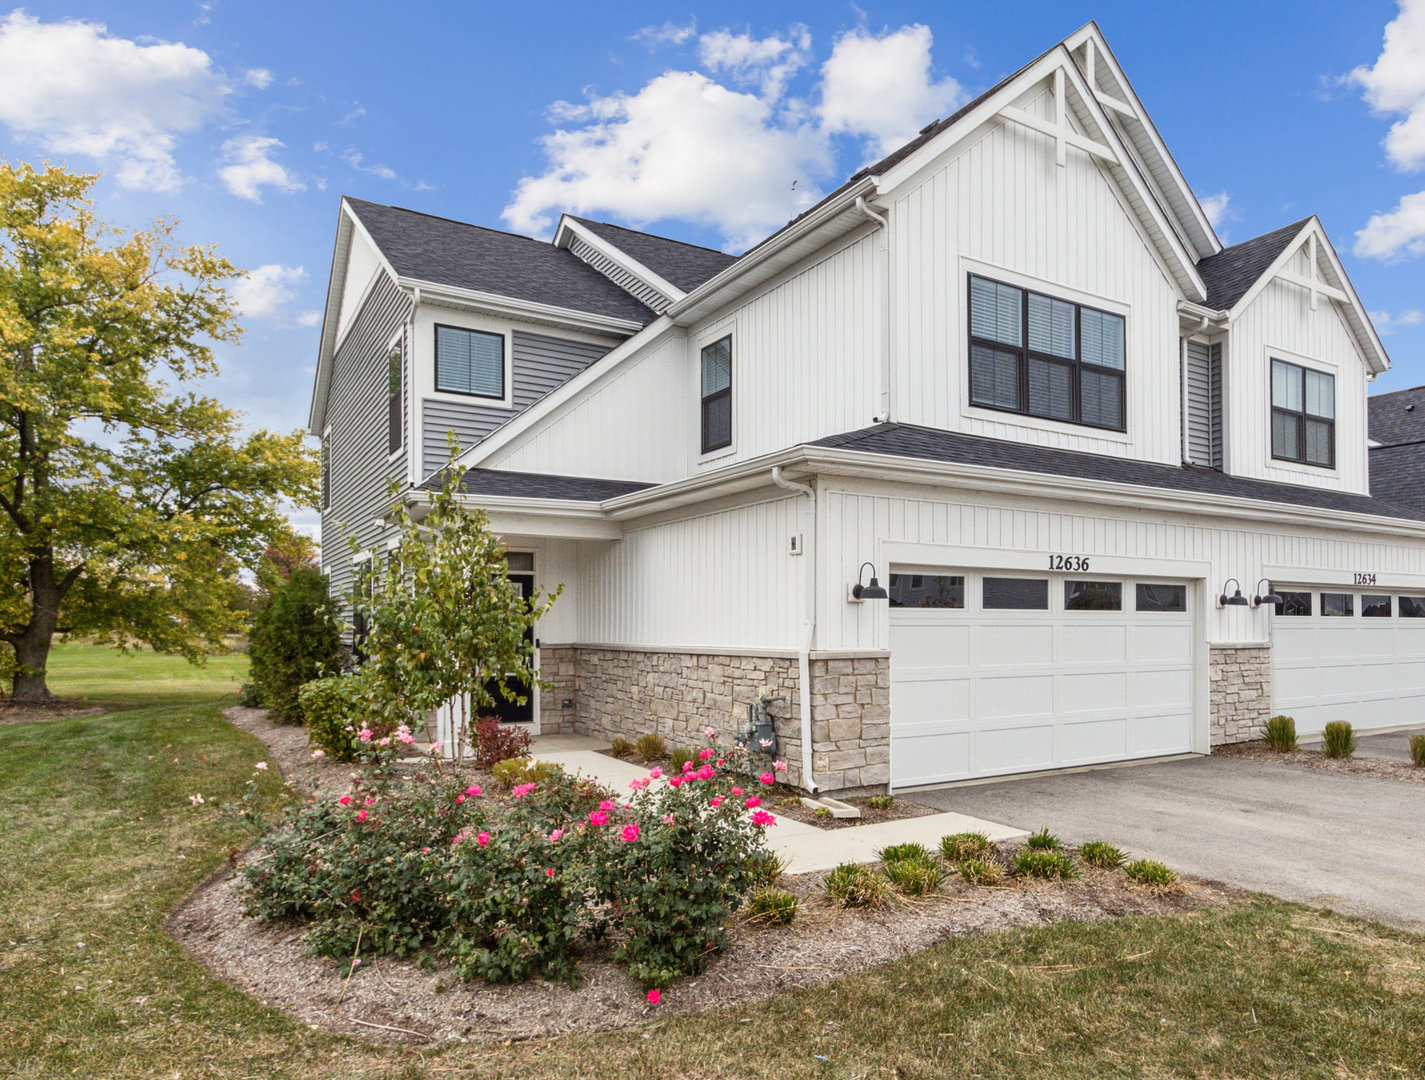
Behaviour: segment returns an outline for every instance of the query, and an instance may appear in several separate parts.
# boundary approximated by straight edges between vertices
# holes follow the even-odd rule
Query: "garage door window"
[[[889,602],[891,607],[947,609],[963,609],[965,601],[964,577],[956,575],[902,574],[891,573],[889,580]]]
[[[1276,614],[1281,616],[1296,617],[1309,617],[1312,613],[1312,594],[1308,592],[1283,591],[1279,594],[1282,598],[1282,602],[1276,606]]]
[[[1403,596],[1398,597],[1399,607],[1399,617],[1404,618],[1425,618],[1425,597]]]
[[[1389,618],[1391,614],[1391,597],[1387,595],[1379,595],[1365,594],[1361,597],[1362,617],[1382,617]]]
[[[1122,607],[1122,585],[1117,582],[1091,581],[1065,581],[1065,611],[1120,611]]]
[[[1321,612],[1323,616],[1350,617],[1354,615],[1354,595],[1346,593],[1323,593],[1321,595]]]
[[[1140,612],[1154,612],[1181,613],[1186,611],[1186,586],[1178,585],[1141,583],[1136,586],[1136,610]]]
[[[983,581],[982,605],[985,610],[1048,610],[1048,579],[1033,579],[985,577]]]

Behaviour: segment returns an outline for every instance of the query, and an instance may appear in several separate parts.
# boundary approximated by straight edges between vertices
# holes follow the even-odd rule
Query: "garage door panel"
[[[1365,657],[1384,658],[1393,658],[1397,651],[1396,636],[1392,627],[1382,619],[1380,622],[1386,625],[1361,625],[1358,637],[1358,655]]]
[[[1358,694],[1361,684],[1359,665],[1353,662],[1334,661],[1322,663],[1317,669],[1317,689],[1320,696],[1327,698],[1342,696],[1354,699]]]
[[[1129,752],[1128,719],[1121,717],[1114,719],[1108,719],[1064,725],[1059,728],[1059,757],[1062,763],[1068,765],[1092,763],[1125,757]]]
[[[902,743],[898,740],[896,751],[897,765],[904,776],[896,781],[901,784],[912,785],[920,783],[931,783],[971,776],[970,757],[971,736],[967,731],[962,733],[910,736]]]
[[[1080,674],[1066,673],[1059,675],[1059,711],[1071,713],[1109,709],[1126,710],[1128,694],[1128,673],[1121,671],[1112,672],[1097,672]]]
[[[898,626],[897,643],[897,662],[908,668],[944,665],[948,657],[968,657],[970,637],[970,627],[964,624],[948,625],[942,622],[917,622]]]
[[[1043,657],[1052,655],[1054,644],[1054,626],[1046,623],[1012,623],[994,622],[978,627],[978,646],[974,659],[979,667],[1041,665]]]
[[[1136,755],[1149,756],[1189,752],[1191,748],[1191,717],[1178,711],[1167,715],[1137,716],[1130,723],[1130,752]]]
[[[950,726],[966,724],[970,717],[970,702],[971,682],[968,677],[939,679],[903,680],[897,681],[895,707],[902,708],[917,726]]]
[[[1129,704],[1136,710],[1151,706],[1174,705],[1180,707],[1182,702],[1191,701],[1192,685],[1192,672],[1187,667],[1157,670],[1138,670],[1134,672]]]
[[[1086,663],[1100,664],[1109,661],[1121,662],[1127,658],[1128,631],[1126,626],[1118,625],[1111,626],[1080,624],[1071,627],[1065,626],[1060,628],[1059,639],[1059,658],[1065,664]]]
[[[993,720],[1013,717],[1046,716],[1054,712],[1054,680],[1052,675],[1004,675],[1000,676],[981,676],[977,682],[977,712],[980,718]]]
[[[975,733],[973,767],[975,774],[997,774],[1051,767],[1054,763],[1053,725],[1044,723],[1014,727],[986,728]]]

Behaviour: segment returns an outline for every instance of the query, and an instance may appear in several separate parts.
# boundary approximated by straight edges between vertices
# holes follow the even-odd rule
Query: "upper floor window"
[[[1113,430],[1125,431],[1125,319],[1121,316],[971,274],[969,282],[969,357],[971,405]]]
[[[320,509],[324,511],[330,508],[330,490],[331,486],[330,473],[330,437],[328,432],[322,439],[320,451]]]
[[[403,379],[403,359],[400,341],[394,343],[387,359],[388,447],[388,453],[394,453],[402,448],[403,442],[404,415],[402,385]]]
[[[701,451],[705,453],[730,446],[732,442],[732,353],[731,336],[726,336],[702,348],[701,353]]]
[[[480,397],[503,399],[505,395],[505,337],[500,334],[443,325],[436,325],[436,390]]]
[[[1272,458],[1332,468],[1335,464],[1334,397],[1334,376],[1274,358],[1271,362],[1272,397]]]

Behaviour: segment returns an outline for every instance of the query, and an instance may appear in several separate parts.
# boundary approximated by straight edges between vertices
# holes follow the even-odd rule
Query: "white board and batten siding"
[[[1053,140],[1016,124],[995,120],[892,194],[893,418],[905,422],[1040,445],[1173,464],[1181,461],[1177,291],[1110,178],[1086,154],[1070,149],[1065,167],[1056,166]],[[1126,316],[1126,435],[972,407],[968,393],[967,293],[972,272]],[[1022,104],[1026,111],[1045,112],[1048,97],[1040,93]]]

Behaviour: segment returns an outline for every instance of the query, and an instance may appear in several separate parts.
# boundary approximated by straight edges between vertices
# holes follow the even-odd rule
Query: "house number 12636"
[[[1049,570],[1054,571],[1086,572],[1090,569],[1090,561],[1088,556],[1060,554],[1056,555],[1050,554],[1049,559]]]

